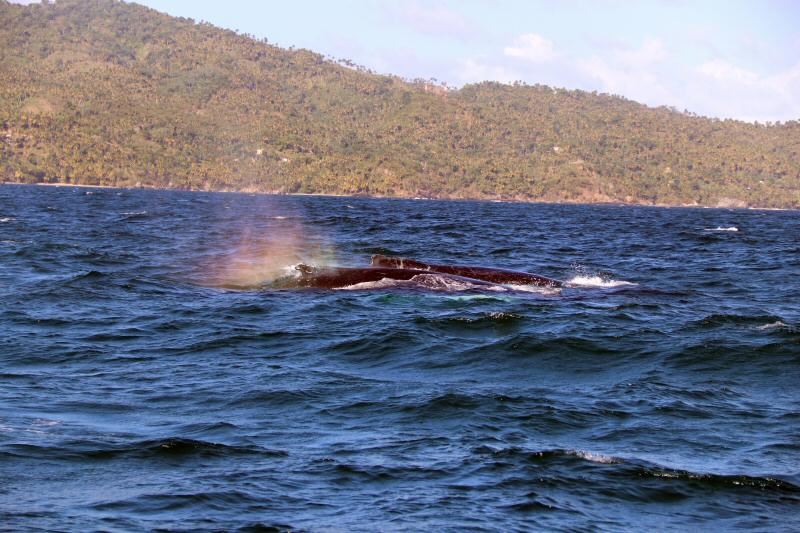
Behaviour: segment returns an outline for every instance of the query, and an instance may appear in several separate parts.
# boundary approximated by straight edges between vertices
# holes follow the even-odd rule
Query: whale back
[[[477,286],[489,286],[488,282],[476,279],[468,279],[456,275],[409,268],[398,268],[382,266],[358,267],[319,267],[301,264],[294,268],[301,274],[296,277],[286,277],[272,285],[277,288],[309,288],[332,289],[357,285],[361,283],[379,281],[384,279],[402,281],[412,280],[418,276],[434,276],[441,279],[464,282]]]
[[[485,281],[493,283],[506,284],[531,285],[553,287],[562,287],[564,282],[535,274],[510,270],[478,266],[429,264],[411,259],[398,257],[390,257],[377,254],[372,257],[372,267],[409,268],[432,272],[448,274]]]
[[[391,257],[379,254],[372,255],[372,266],[377,267],[400,268],[407,268],[421,270],[430,270],[430,265],[423,262],[407,258],[395,257]]]

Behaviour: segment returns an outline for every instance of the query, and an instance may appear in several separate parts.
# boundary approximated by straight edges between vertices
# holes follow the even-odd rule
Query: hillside
[[[800,207],[800,121],[765,126],[697,117],[665,108],[651,108],[619,97],[536,85],[484,83],[451,90],[424,82],[411,82],[340,64],[310,51],[282,49],[244,35],[115,0],[61,0],[54,4],[15,5],[0,0],[0,180],[22,182],[49,182],[200,189],[591,202],[615,202],[780,207]]]

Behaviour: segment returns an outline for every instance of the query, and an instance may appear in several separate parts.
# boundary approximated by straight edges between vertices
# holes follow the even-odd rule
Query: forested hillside
[[[650,108],[619,97],[539,86],[484,83],[451,90],[429,83],[379,75],[331,60],[310,51],[282,49],[250,37],[186,19],[174,18],[141,6],[112,0],[60,0],[54,4],[15,5],[0,0],[0,178],[5,181],[48,182],[199,189],[561,201],[787,207],[800,207],[800,122],[764,125],[697,117],[665,108]]]

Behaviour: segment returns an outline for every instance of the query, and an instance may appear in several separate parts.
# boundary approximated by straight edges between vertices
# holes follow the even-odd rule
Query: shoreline
[[[687,209],[723,209],[765,211],[800,211],[800,207],[794,208],[761,207],[749,206],[745,207],[723,206],[711,206],[696,204],[655,204],[616,202],[585,202],[505,199],[473,198],[436,198],[400,196],[366,195],[353,195],[334,193],[292,193],[248,190],[208,190],[142,186],[138,187],[63,183],[28,183],[8,181],[3,181],[1,185],[24,185],[63,188],[71,187],[93,189],[128,190],[152,190],[209,193],[254,194],[278,196],[300,196],[346,198],[394,199],[399,200],[430,201],[474,201],[496,203],[517,203],[555,205],[615,206],[624,207],[682,208]]]

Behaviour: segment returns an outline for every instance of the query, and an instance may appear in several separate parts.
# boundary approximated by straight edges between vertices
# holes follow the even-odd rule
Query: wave
[[[545,459],[553,457],[572,457],[594,463],[603,464],[617,464],[625,462],[617,457],[587,451],[578,449],[555,449],[553,450],[547,450],[539,452],[532,452],[532,457],[536,457]]]
[[[150,216],[147,211],[136,211],[132,212],[125,212],[121,213],[122,216],[118,220],[119,222],[126,221],[132,221],[145,219],[150,218]]]
[[[3,223],[15,220],[15,218],[13,217],[3,217],[1,218],[0,219],[0,223]]]
[[[517,300],[514,296],[506,295],[501,296],[498,294],[469,294],[466,295],[444,297],[449,301],[454,302],[479,302],[483,301],[494,302],[501,302],[508,303]]]
[[[482,398],[466,394],[454,392],[448,392],[446,393],[426,398],[421,402],[413,404],[406,404],[400,407],[401,411],[412,413],[415,417],[420,416],[422,419],[445,416],[450,416],[453,411],[466,410],[473,410],[481,407],[484,402]]]
[[[524,459],[535,462],[544,461],[561,458],[575,458],[599,464],[615,464],[624,463],[623,459],[609,455],[601,454],[578,449],[563,449],[557,448],[538,451],[530,451],[515,447],[500,449],[496,449],[489,446],[480,446],[472,450],[473,454],[486,455],[491,455],[495,457],[503,457]]]
[[[178,437],[171,437],[160,439],[139,441],[131,443],[115,445],[98,445],[98,443],[83,441],[68,441],[57,447],[28,444],[13,444],[0,451],[0,455],[49,459],[56,457],[78,459],[113,459],[126,457],[143,458],[176,457],[220,457],[254,455],[281,457],[288,456],[288,452],[268,449],[253,445],[247,446],[225,444]]]
[[[667,467],[646,461],[626,458],[578,449],[549,449],[538,451],[531,451],[519,448],[495,449],[488,446],[481,446],[472,450],[474,454],[489,455],[499,458],[520,460],[524,462],[543,463],[571,462],[575,460],[602,465],[609,465],[615,469],[608,472],[612,477],[632,479],[671,480],[706,489],[734,490],[744,488],[750,488],[762,491],[774,491],[792,495],[795,498],[800,499],[800,486],[776,477],[741,474],[700,473],[687,470]]]
[[[559,287],[553,287],[519,284],[504,284],[503,286],[512,291],[538,294],[546,296],[553,296],[560,295],[563,290]]]
[[[791,332],[796,332],[800,331],[797,327],[789,325],[779,320],[759,326],[756,327],[756,329],[761,331],[778,330],[783,330]]]
[[[103,500],[90,504],[93,510],[118,515],[138,514],[142,513],[151,515],[163,513],[171,516],[180,515],[179,530],[226,531],[232,530],[226,527],[215,526],[219,518],[190,519],[177,512],[178,509],[203,509],[195,512],[204,516],[210,513],[229,511],[238,506],[257,506],[264,503],[263,497],[251,490],[227,489],[218,489],[207,487],[212,490],[167,491],[139,494],[128,498]],[[243,527],[235,531],[281,532],[292,531],[295,529],[281,526],[268,527],[264,529]],[[121,527],[111,530],[153,530],[153,524],[148,527],[131,528],[129,523],[123,522]],[[174,529],[166,527],[154,529],[161,531]],[[107,526],[93,529],[108,530]],[[120,496],[115,491],[111,496]],[[104,518],[103,524],[111,521]],[[187,528],[186,523],[195,525]]]
[[[96,270],[89,270],[91,271],[75,274],[69,281],[76,281],[84,279],[93,279],[102,278],[108,275],[104,273]]]
[[[719,227],[711,228],[705,228],[705,231],[732,232],[739,232],[739,229],[735,226],[731,226],[727,227],[717,226]]]
[[[377,254],[389,256],[400,256],[404,255],[404,254],[396,250],[383,246],[376,246],[369,244],[370,245],[365,245],[355,248],[355,252],[362,253],[368,255],[372,255]]]
[[[772,329],[784,327],[788,327],[783,321],[781,317],[774,315],[749,315],[727,314],[712,314],[695,321],[693,324],[699,327],[714,327],[735,324],[748,325],[754,325],[757,329],[762,330]]]
[[[432,466],[410,465],[399,466],[379,464],[358,464],[342,462],[329,458],[314,460],[313,474],[334,475],[341,483],[350,481],[359,483],[366,482],[385,482],[394,480],[427,479],[444,477],[451,473],[448,469]]]
[[[765,477],[744,475],[728,475],[709,473],[699,473],[683,470],[678,470],[661,467],[643,467],[635,470],[641,473],[643,477],[649,476],[655,478],[674,479],[688,481],[698,481],[707,484],[732,488],[737,487],[751,487],[761,489],[776,489],[794,493],[800,493],[800,487],[789,482],[770,476]]]
[[[524,459],[535,460],[566,456],[569,457],[578,457],[582,458],[581,455],[590,453],[578,450],[557,448],[541,450],[529,450],[515,446],[504,448],[496,448],[486,445],[482,445],[471,449],[472,453],[478,455],[489,455],[495,457],[500,457]]]
[[[471,317],[455,316],[436,317],[432,318],[424,317],[416,317],[414,322],[422,324],[428,324],[467,329],[488,327],[517,324],[524,321],[524,317],[515,313],[505,312],[488,312],[480,315]]]

